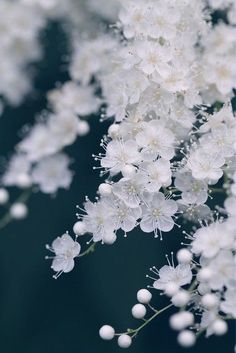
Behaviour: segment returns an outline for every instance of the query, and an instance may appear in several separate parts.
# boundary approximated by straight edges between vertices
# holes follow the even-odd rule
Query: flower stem
[[[127,334],[131,334],[133,338],[134,337],[139,333],[140,329],[141,330],[151,322],[159,315],[173,306],[173,304],[169,304],[169,305],[161,309],[156,311],[149,319],[145,320],[145,321],[142,325],[135,329],[128,329],[126,333]]]
[[[9,211],[9,209],[5,214],[0,220],[0,229],[2,229],[10,223],[12,219],[11,215]],[[29,189],[25,191],[24,191],[14,203],[19,203],[19,202],[23,203],[27,203],[26,202],[29,198],[32,193],[32,191],[33,190]]]
[[[95,251],[96,243],[93,243],[90,247],[78,256],[79,257],[81,257],[89,254]]]

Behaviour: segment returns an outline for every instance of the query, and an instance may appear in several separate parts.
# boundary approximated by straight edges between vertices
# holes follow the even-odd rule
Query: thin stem
[[[12,218],[9,212],[8,212],[1,218],[0,223],[0,229],[2,229],[10,222]]]
[[[210,188],[210,192],[213,193],[224,193],[224,195],[226,191],[222,188]]]
[[[82,257],[91,253],[95,251],[96,243],[93,243],[90,247],[78,256],[78,257]]]
[[[32,189],[27,189],[29,190],[24,191],[14,203],[26,203],[26,202],[29,198],[32,193]],[[5,214],[0,220],[0,229],[2,229],[9,224],[12,219],[11,215],[9,211],[9,209]]]
[[[169,304],[169,305],[160,310],[155,312],[155,314],[154,314],[142,324],[142,325],[135,329],[128,329],[126,333],[128,334],[132,334],[132,337],[135,337],[138,333],[141,330],[157,317],[159,315],[163,312],[167,310],[171,307],[173,306],[173,304]]]

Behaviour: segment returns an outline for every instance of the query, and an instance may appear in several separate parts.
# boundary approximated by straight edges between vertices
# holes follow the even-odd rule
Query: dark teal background
[[[80,139],[66,151],[74,158],[74,168],[76,174],[70,191],[59,191],[55,199],[41,193],[33,195],[29,203],[30,214],[26,220],[11,224],[0,232],[0,353],[114,353],[122,351],[115,342],[103,342],[98,336],[98,328],[105,323],[113,324],[118,331],[125,331],[127,327],[135,327],[141,324],[139,320],[132,319],[130,312],[131,308],[136,302],[136,291],[150,282],[144,277],[151,265],[161,266],[165,264],[165,253],[169,253],[174,248],[173,244],[180,241],[181,233],[177,228],[170,234],[166,234],[163,243],[149,235],[133,232],[126,240],[121,236],[114,246],[99,246],[95,253],[79,260],[73,272],[62,276],[57,280],[53,280],[49,262],[44,259],[46,254],[45,245],[71,228],[75,220],[76,204],[83,204],[85,194],[93,199],[100,181],[98,173],[92,169],[94,162],[90,154],[100,151],[99,142],[107,127],[107,123],[100,124],[95,116],[90,119],[92,133]],[[0,154],[8,157],[19,138],[18,131],[24,124],[33,122],[35,114],[45,108],[45,92],[54,87],[56,81],[65,81],[68,75],[63,69],[64,65],[61,61],[61,54],[65,53],[66,41],[58,25],[52,25],[42,39],[45,49],[45,58],[43,62],[33,67],[37,72],[35,80],[36,91],[26,98],[25,104],[18,108],[7,108],[0,122]],[[217,353],[232,353],[234,342],[233,328],[231,327],[229,334],[222,338],[200,339],[197,345],[191,350],[184,350],[176,344],[176,334],[168,328],[168,316],[163,315],[141,332],[128,351],[132,353],[178,353],[186,351],[194,353],[212,352]],[[166,302],[154,292],[154,303],[161,308]]]

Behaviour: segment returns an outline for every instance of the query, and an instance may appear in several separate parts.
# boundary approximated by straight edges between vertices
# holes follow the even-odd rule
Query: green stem
[[[128,329],[126,333],[127,334],[132,334],[132,337],[135,337],[138,333],[141,330],[157,317],[159,315],[163,312],[167,310],[173,306],[173,304],[169,304],[169,305],[160,310],[155,312],[155,314],[148,319],[146,320],[145,321],[142,325],[135,329]]]
[[[91,253],[95,251],[96,243],[93,243],[89,248],[78,256],[78,257],[82,257]]]
[[[10,214],[9,209],[5,214],[0,220],[0,229],[2,229],[9,224],[12,219],[11,215]],[[20,197],[13,203],[26,203],[30,196],[32,192],[32,190],[30,189],[28,189],[20,195]]]

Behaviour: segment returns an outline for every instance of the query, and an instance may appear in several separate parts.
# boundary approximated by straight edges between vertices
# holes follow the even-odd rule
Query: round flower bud
[[[194,345],[196,341],[196,335],[192,332],[188,330],[183,330],[185,331],[180,332],[177,338],[178,343],[182,346],[185,347],[190,347]]]
[[[86,230],[86,226],[85,225],[82,221],[79,221],[75,223],[73,227],[73,231],[77,236],[81,236],[85,234]]]
[[[134,318],[141,319],[145,317],[146,313],[146,307],[142,304],[137,304],[133,306],[132,310],[132,314]]]
[[[208,293],[206,294],[202,297],[201,302],[204,307],[208,309],[211,309],[217,306],[219,301],[216,295],[211,293]]]
[[[194,315],[189,312],[185,311],[172,315],[170,318],[170,324],[171,328],[178,331],[178,330],[182,330],[187,327],[193,324],[194,320]]]
[[[123,335],[120,335],[118,339],[118,343],[119,347],[124,348],[129,348],[132,343],[132,339],[129,335],[125,334],[121,334]]]
[[[88,133],[90,129],[89,125],[87,121],[82,121],[82,120],[78,122],[77,128],[77,132],[79,136],[83,136],[87,134]]]
[[[105,340],[112,340],[114,338],[115,332],[114,328],[112,326],[108,325],[105,325],[100,328],[99,333],[100,337]]]
[[[151,301],[152,295],[147,289],[140,289],[137,293],[137,298],[138,302],[142,303],[143,304],[147,304]]]
[[[9,198],[9,194],[7,190],[3,188],[0,188],[0,205],[2,205],[8,202]]]
[[[228,328],[227,324],[224,320],[220,319],[216,319],[218,320],[215,320],[211,326],[214,332],[214,334],[219,336],[223,335],[227,332]]]
[[[174,295],[179,291],[179,287],[176,283],[172,282],[169,282],[165,287],[165,293],[168,297],[172,297]]]
[[[105,233],[103,236],[103,243],[109,245],[111,245],[116,241],[117,237],[115,233],[113,232],[109,233]]]
[[[188,292],[183,290],[179,290],[172,298],[172,302],[176,307],[180,307],[184,306],[189,302],[190,298],[190,296]]]
[[[184,264],[190,263],[192,259],[192,254],[188,249],[182,248],[184,249],[180,249],[177,253],[177,259],[179,263]]]
[[[132,178],[134,176],[136,169],[133,165],[126,165],[122,170],[122,175],[126,178]]]
[[[120,128],[119,124],[113,124],[109,127],[108,131],[108,135],[112,138],[114,138],[118,137]]]
[[[27,188],[31,186],[32,184],[32,183],[31,179],[29,175],[25,174],[21,173],[23,174],[19,174],[17,178],[17,185],[21,188]]]
[[[12,218],[17,219],[21,219],[25,218],[28,212],[28,210],[25,204],[21,203],[15,203],[11,206],[10,210],[10,214]]]
[[[112,186],[111,185],[106,183],[103,183],[99,185],[98,192],[99,190],[100,195],[105,196],[111,194],[112,190]]]
[[[202,282],[206,282],[210,280],[208,279],[210,279],[212,274],[212,270],[211,269],[206,267],[207,268],[204,268],[200,269],[197,275],[198,280]]]

